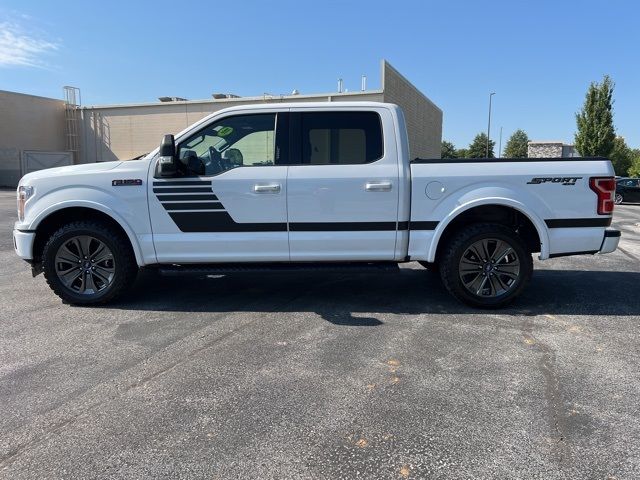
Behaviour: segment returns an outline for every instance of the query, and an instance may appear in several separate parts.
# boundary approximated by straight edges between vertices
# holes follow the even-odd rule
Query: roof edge
[[[123,104],[90,105],[81,107],[84,109],[100,109],[123,108],[176,105],[205,104],[246,103],[286,103],[288,100],[310,98],[327,98],[351,96],[383,94],[383,90],[367,90],[363,91],[322,93],[315,94],[283,95],[265,95],[235,98],[211,99],[192,100],[169,102],[151,102]],[[293,103],[302,103],[300,102],[290,102]]]

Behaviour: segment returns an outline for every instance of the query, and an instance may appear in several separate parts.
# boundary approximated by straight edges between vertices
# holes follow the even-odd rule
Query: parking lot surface
[[[568,257],[538,263],[529,290],[508,309],[480,312],[460,305],[445,292],[437,276],[412,263],[394,274],[261,274],[202,279],[141,275],[131,292],[119,302],[102,308],[81,308],[62,304],[40,276],[32,279],[29,266],[14,255],[10,231],[15,220],[15,192],[0,191],[0,478],[257,478],[327,479],[350,478],[449,478],[640,479],[640,205],[617,206],[614,221],[623,234],[620,250],[610,255]]]

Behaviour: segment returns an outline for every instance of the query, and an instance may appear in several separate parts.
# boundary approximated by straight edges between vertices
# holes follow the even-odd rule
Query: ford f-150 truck
[[[514,299],[525,288],[533,271],[532,252],[542,260],[566,255],[606,253],[616,250],[621,232],[610,229],[615,193],[614,171],[610,162],[604,158],[540,159],[411,159],[402,109],[392,104],[355,102],[317,104],[267,104],[230,108],[214,113],[174,136],[166,135],[158,149],[137,160],[79,165],[39,171],[23,176],[18,187],[18,218],[13,234],[16,253],[32,264],[34,275],[43,270],[49,286],[66,302],[87,305],[111,301],[130,287],[140,267],[201,273],[240,270],[264,271],[270,269],[293,272],[304,267],[379,268],[415,260],[439,272],[446,289],[461,301],[476,307],[497,308]]]

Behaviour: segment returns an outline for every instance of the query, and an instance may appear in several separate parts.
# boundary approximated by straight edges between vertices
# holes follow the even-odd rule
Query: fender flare
[[[541,261],[549,258],[549,237],[546,225],[536,214],[527,209],[524,204],[511,198],[497,197],[486,197],[484,198],[472,200],[456,208],[447,215],[443,220],[438,223],[428,250],[428,261],[433,262],[435,259],[437,248],[440,240],[444,232],[451,222],[461,214],[473,208],[486,205],[495,205],[508,207],[518,211],[530,220],[537,232],[540,239],[540,252],[539,257]]]
[[[142,252],[137,238],[129,224],[119,215],[112,209],[100,203],[86,200],[66,200],[50,206],[39,212],[30,224],[30,230],[36,230],[42,221],[54,213],[64,209],[78,207],[96,210],[108,216],[118,224],[125,232],[131,244],[138,266],[144,266],[144,262]]]

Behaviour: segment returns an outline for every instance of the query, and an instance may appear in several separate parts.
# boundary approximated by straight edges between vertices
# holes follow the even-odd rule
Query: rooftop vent
[[[238,95],[237,95],[229,93],[213,93],[212,96],[215,99],[237,98],[242,98]]]
[[[187,99],[186,98],[176,97],[158,97],[159,101],[164,103],[169,102],[187,101]]]

